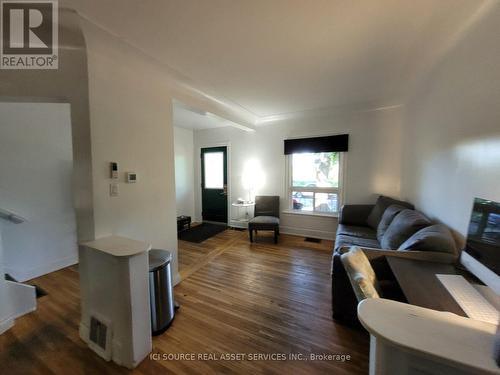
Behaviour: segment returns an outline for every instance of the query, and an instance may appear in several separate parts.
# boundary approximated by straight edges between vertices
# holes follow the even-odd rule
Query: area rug
[[[202,223],[201,225],[194,226],[189,229],[182,231],[178,233],[178,237],[180,240],[192,242],[196,243],[200,243],[217,234],[222,232],[227,229],[227,225],[222,225],[207,223]]]

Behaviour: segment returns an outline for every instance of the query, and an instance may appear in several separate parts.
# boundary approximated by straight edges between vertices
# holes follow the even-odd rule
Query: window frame
[[[338,152],[339,156],[339,183],[338,187],[296,187],[292,186],[293,178],[293,164],[292,159],[294,154],[286,155],[286,185],[287,207],[287,211],[289,212],[306,215],[337,216],[338,216],[341,207],[344,200],[344,185],[345,167],[346,157],[345,152]],[[337,194],[338,200],[338,205],[337,203],[338,210],[334,212],[328,212],[315,210],[316,193],[324,193]],[[311,211],[298,210],[293,208],[293,199],[292,195],[294,191],[299,192],[313,192],[313,210]]]

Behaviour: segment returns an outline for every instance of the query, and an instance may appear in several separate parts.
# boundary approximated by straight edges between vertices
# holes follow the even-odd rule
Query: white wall
[[[174,126],[174,144],[175,166],[175,177],[176,199],[177,216],[184,215],[191,216],[193,219],[195,215],[194,200],[194,145],[194,139],[193,130]]]
[[[230,200],[235,201],[239,196],[247,200],[248,192],[243,189],[241,179],[246,164],[251,161],[260,166],[265,181],[262,188],[254,193],[269,195],[281,195],[281,209],[287,208],[285,175],[286,171],[286,161],[283,151],[283,141],[287,138],[303,136],[316,136],[345,133],[350,135],[350,148],[346,158],[345,189],[345,203],[369,203],[374,201],[377,193],[398,197],[400,192],[400,114],[399,107],[384,111],[354,112],[283,121],[260,127],[254,132],[244,132],[231,127],[208,130],[195,131],[195,154],[202,147],[212,146],[226,143],[230,143]],[[337,219],[287,214],[283,214],[281,222],[282,231],[323,238],[333,238]],[[201,218],[200,190],[198,187],[195,195],[197,220]],[[199,162],[195,162],[195,187],[200,185]],[[237,214],[233,211],[232,216]]]
[[[69,265],[77,262],[76,222],[72,196],[72,177],[73,165],[70,110],[69,104],[27,103],[0,103],[0,203],[0,207],[7,209],[27,219],[27,222],[21,224],[3,223],[3,239],[5,271],[21,282]]]
[[[402,195],[415,203],[417,207],[430,216],[443,222],[459,233],[459,242],[462,242],[467,229],[473,198],[478,197],[500,201],[500,11],[497,5],[486,17],[476,24],[432,72],[409,101],[405,115],[405,132]]]
[[[94,209],[96,237],[116,234],[151,243],[154,247],[172,251],[174,256],[173,274],[177,275],[176,203],[175,198],[173,132],[172,119],[171,92],[162,79],[163,73],[160,67],[135,50],[129,47],[116,38],[84,20],[82,24],[88,47],[88,55],[94,198]],[[109,164],[112,160],[119,163],[119,197],[109,197]],[[138,173],[138,182],[134,184],[125,184],[125,174],[128,170]]]
[[[13,323],[10,316],[9,305],[9,299],[7,293],[7,289],[6,282],[2,276],[0,279],[0,334],[11,327]],[[4,266],[3,256],[2,235],[3,224],[4,223],[0,222],[0,275],[4,275],[5,271]]]

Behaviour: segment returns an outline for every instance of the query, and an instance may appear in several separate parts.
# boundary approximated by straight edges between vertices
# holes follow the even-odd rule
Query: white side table
[[[500,369],[496,364],[493,358],[493,348],[496,329],[496,325],[474,320],[451,313],[433,310],[385,299],[374,298],[363,300],[358,306],[358,316],[361,323],[370,332],[370,375],[415,374],[439,375],[443,374],[466,375],[500,374]]]
[[[249,208],[255,206],[255,202],[238,203],[234,202],[236,203],[232,203],[232,206],[237,208],[237,217],[231,219],[231,224],[233,227],[242,228],[247,228],[249,220],[253,217],[253,216],[254,215],[249,213]],[[241,211],[244,209],[244,210],[243,214]]]

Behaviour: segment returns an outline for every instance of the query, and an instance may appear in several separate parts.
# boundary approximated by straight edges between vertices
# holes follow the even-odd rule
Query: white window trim
[[[338,217],[339,211],[330,213],[318,211],[305,211],[293,209],[293,204],[292,191],[307,191],[333,193],[338,193],[338,208],[342,207],[344,200],[344,196],[345,184],[344,180],[345,176],[346,157],[345,152],[339,152],[339,184],[338,188],[318,187],[300,187],[292,188],[292,154],[286,156],[286,178],[285,195],[287,198],[287,208],[282,213],[291,214],[317,216]]]

